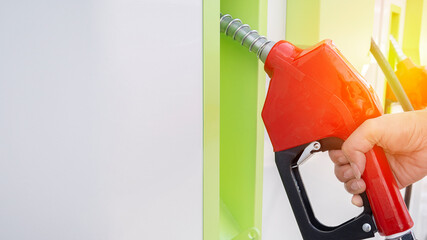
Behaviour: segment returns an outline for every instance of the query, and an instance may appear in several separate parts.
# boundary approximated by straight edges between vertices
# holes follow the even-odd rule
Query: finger
[[[345,183],[345,187],[348,192],[352,194],[359,194],[363,193],[366,189],[366,185],[364,181],[361,179],[353,179]]]
[[[328,153],[331,159],[334,163],[334,164],[339,165],[344,165],[349,163],[349,162],[343,153],[342,150],[329,150]]]
[[[361,196],[359,195],[353,195],[352,200],[351,199],[352,204],[359,207],[363,207],[363,201]]]
[[[355,179],[356,177],[354,174],[354,172],[350,164],[345,164],[347,165],[335,165],[335,174],[339,181],[343,182],[343,183],[347,182],[352,179]]]
[[[372,149],[377,142],[381,135],[380,124],[377,123],[378,119],[370,119],[366,121],[349,136],[347,140],[343,143],[342,150],[343,153],[352,166],[357,179],[359,179],[364,170],[366,162],[366,158],[365,153]]]

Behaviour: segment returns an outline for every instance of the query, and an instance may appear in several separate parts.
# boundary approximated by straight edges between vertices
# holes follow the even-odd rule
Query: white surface
[[[0,2],[0,227],[0,239],[17,240],[118,239],[202,239],[202,0],[138,1],[131,0],[81,1],[41,1],[17,0]]]
[[[286,7],[287,1],[285,0],[269,0],[268,2],[267,27],[267,34],[269,39],[275,41],[283,40],[285,39],[286,29]]]
[[[425,178],[413,185],[413,193],[416,193],[412,197],[411,205],[411,209],[410,213],[415,223],[414,230],[416,237],[420,240],[427,240],[427,230],[425,226],[427,226],[427,178]]]

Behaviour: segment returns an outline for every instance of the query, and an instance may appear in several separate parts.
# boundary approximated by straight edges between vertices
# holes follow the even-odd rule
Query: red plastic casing
[[[366,120],[382,115],[382,108],[378,99],[372,88],[358,73],[336,48],[330,40],[326,40],[308,49],[300,49],[285,41],[278,42],[271,50],[265,62],[265,70],[271,79],[262,114],[263,119],[275,151],[285,150],[328,137],[337,137],[344,140],[360,125]],[[382,149],[376,146],[366,154],[367,162],[365,170],[362,177],[366,183],[367,188],[366,192],[372,209],[379,233],[388,236],[409,230],[414,225]]]

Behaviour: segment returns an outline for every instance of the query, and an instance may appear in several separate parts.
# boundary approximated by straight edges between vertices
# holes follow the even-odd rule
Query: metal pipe
[[[373,38],[371,38],[371,45],[370,50],[375,59],[382,70],[391,88],[397,99],[401,105],[404,111],[415,111],[407,96],[403,88],[394,71],[388,62],[378,46],[375,42]],[[412,191],[412,184],[406,187],[404,200],[407,207],[409,209]]]

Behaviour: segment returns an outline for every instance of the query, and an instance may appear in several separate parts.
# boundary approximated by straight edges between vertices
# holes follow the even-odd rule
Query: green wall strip
[[[223,13],[228,13],[240,18],[262,34],[266,34],[267,6],[267,1],[263,0],[250,2],[240,1],[213,1],[203,0],[203,24],[204,98],[204,234],[204,240],[231,239],[259,239],[262,219],[262,192],[263,150],[264,128],[260,115],[264,100],[265,88],[265,75],[262,63],[257,60],[255,55],[249,52],[231,39],[224,36],[219,37],[219,23],[220,3]]]
[[[399,30],[401,14],[401,9],[398,5],[391,4],[390,9],[390,27],[389,32],[395,39],[399,39]],[[388,61],[392,67],[394,70],[397,63],[397,56],[395,52],[396,51],[392,51],[389,49],[388,54]],[[390,43],[389,46],[390,49],[392,47]]]
[[[406,2],[406,10],[404,27],[403,36],[403,41],[402,48],[405,54],[413,60],[415,64],[420,64],[420,50],[419,52],[420,45],[421,25],[422,21],[423,7],[423,0],[411,0]]]
[[[220,75],[221,79],[220,97],[220,174],[221,222],[221,239],[249,239],[250,234],[257,240],[261,230],[262,210],[262,174],[264,127],[261,120],[260,113],[264,101],[265,87],[265,75],[262,62],[258,61],[255,55],[225,35],[221,35]],[[237,0],[233,1],[221,0],[221,11],[240,19],[262,34],[266,34],[267,4],[266,0],[252,1]]]
[[[264,70],[264,65],[262,62],[258,61],[257,104],[256,103],[257,110],[256,119],[257,117],[256,136],[256,149],[255,174],[256,178],[255,185],[254,220],[254,226],[261,231],[262,227],[262,207],[263,191],[264,151],[264,136],[265,130],[263,120],[262,122],[261,114],[265,99],[266,88],[266,74]],[[267,35],[267,22],[268,4],[267,0],[259,1],[259,14],[258,23],[259,31],[261,35]]]
[[[286,39],[299,47],[304,48],[311,46],[324,39],[332,39],[343,54],[356,69],[361,70],[362,66],[370,61],[369,55],[370,41],[372,35],[374,18],[374,9],[375,1],[369,0],[348,1],[336,0],[320,1],[322,0],[287,0],[286,15]]]
[[[220,124],[220,62],[219,23],[218,19],[219,15],[219,0],[204,0],[203,3],[203,102],[204,125],[203,138],[203,158],[204,162],[203,169],[203,240],[219,240],[219,219],[220,215],[219,186],[219,157],[220,147],[219,142],[220,138],[219,134]]]
[[[296,45],[301,48],[306,48],[311,46],[319,41],[320,33],[320,0],[288,0],[286,8],[286,40]]]
[[[427,65],[427,3],[423,3],[422,9],[423,9],[421,25],[421,30],[419,48],[420,64],[423,65]]]

